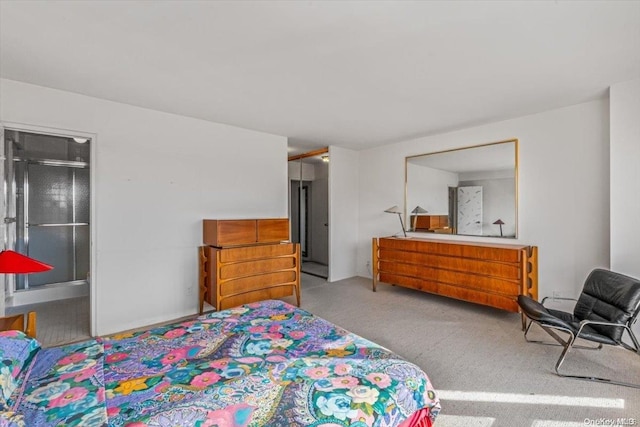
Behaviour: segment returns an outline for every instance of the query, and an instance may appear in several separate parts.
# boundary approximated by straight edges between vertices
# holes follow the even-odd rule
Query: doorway
[[[4,247],[52,265],[53,269],[45,273],[6,275],[5,292],[8,311],[15,311],[22,307],[51,303],[53,301],[74,297],[74,305],[83,304],[81,313],[87,313],[87,317],[77,320],[85,323],[81,329],[89,332],[89,318],[90,234],[90,162],[91,140],[83,137],[71,137],[9,129],[4,129],[5,232]]]
[[[328,155],[328,149],[325,148],[289,158],[290,206],[291,240],[296,243],[300,243],[302,259],[301,272],[327,279],[329,267],[329,246],[328,237],[329,233],[328,212],[328,178],[329,174]]]

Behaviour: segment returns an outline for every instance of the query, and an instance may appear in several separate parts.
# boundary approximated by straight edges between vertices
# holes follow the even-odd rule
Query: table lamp
[[[3,250],[0,254],[0,273],[14,273],[21,274],[42,272],[50,270],[54,267],[52,266],[11,250]]]
[[[395,205],[385,210],[384,212],[389,213],[398,214],[404,236],[405,237],[407,237],[406,232],[403,221],[402,220],[402,215],[403,211],[400,210],[397,205]]]
[[[500,236],[503,237],[503,234],[502,225],[505,224],[501,219],[498,219],[492,224],[499,225],[500,229]]]
[[[52,266],[16,252],[12,250],[3,250],[0,254],[0,273],[17,274],[22,274],[44,272],[52,269]],[[35,337],[35,312],[28,313],[28,319],[26,332],[30,336]],[[4,284],[2,284],[2,292],[1,290],[0,295],[4,300]],[[2,304],[0,316],[4,316],[4,304]],[[20,317],[20,325],[23,320]]]
[[[0,273],[11,274],[23,274],[43,272],[50,270],[54,267],[52,266],[11,250],[3,250],[0,253]],[[4,299],[4,291],[0,292],[0,296]],[[2,285],[4,290],[4,285]]]

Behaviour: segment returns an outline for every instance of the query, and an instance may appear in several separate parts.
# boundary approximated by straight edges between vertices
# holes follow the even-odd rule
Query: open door
[[[91,139],[19,129],[5,129],[3,130],[4,154],[3,171],[5,193],[3,211],[4,221],[4,248],[13,250],[53,266],[52,270],[36,274],[19,274],[5,275],[3,304],[6,312],[12,314],[36,307],[39,312],[53,312],[60,330],[64,331],[65,337],[72,331],[78,331],[83,336],[89,336],[89,285],[91,250],[90,245],[90,165]],[[63,300],[68,300],[72,310],[58,310],[53,308]],[[65,311],[81,314],[63,317]],[[74,322],[73,326],[66,325],[66,321]],[[51,337],[58,333],[52,328]]]

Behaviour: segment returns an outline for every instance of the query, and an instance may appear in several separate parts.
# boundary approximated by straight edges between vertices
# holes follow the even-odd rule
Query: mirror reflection
[[[324,278],[328,277],[329,254],[328,239],[328,195],[329,157],[328,148],[321,149],[289,157],[288,173],[290,182],[289,200],[291,205],[289,215],[291,227],[291,242],[300,243],[302,261],[301,266],[301,272]]]
[[[413,232],[437,233],[475,236],[517,238],[517,164],[518,140],[510,140],[464,148],[407,157],[405,166],[406,176],[405,209],[407,227]]]

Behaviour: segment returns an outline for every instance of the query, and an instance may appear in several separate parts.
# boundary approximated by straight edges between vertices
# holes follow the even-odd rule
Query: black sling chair
[[[525,339],[529,342],[543,342],[528,340],[527,335],[533,323],[537,324],[554,338],[564,349],[555,366],[555,372],[560,376],[640,388],[640,384],[634,384],[603,378],[563,374],[559,369],[571,348],[594,349],[601,349],[603,345],[621,346],[640,355],[640,345],[631,327],[637,319],[640,312],[640,280],[607,270],[594,269],[586,280],[581,294],[576,303],[573,314],[544,307],[545,298],[540,303],[524,295],[518,296],[518,303],[523,313],[529,320],[524,333]],[[598,347],[573,346],[577,338],[598,343]],[[630,337],[634,347],[622,341],[625,330]],[[555,332],[558,331],[564,332],[569,335],[564,339]]]

